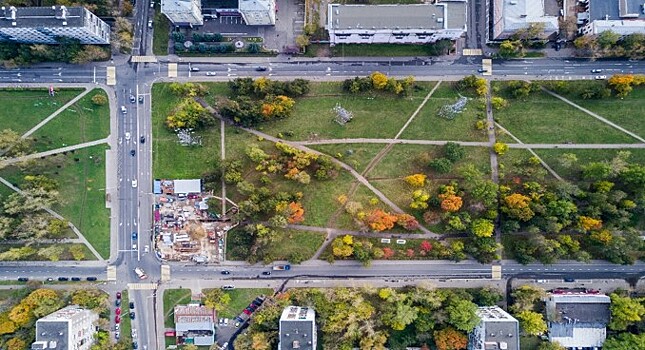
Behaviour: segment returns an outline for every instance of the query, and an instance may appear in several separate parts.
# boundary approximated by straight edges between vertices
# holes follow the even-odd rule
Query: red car
[[[116,298],[119,299],[121,299],[121,292],[117,292],[116,294]]]
[[[247,315],[251,315],[251,311],[247,310],[249,309],[244,309],[243,312]]]
[[[118,315],[122,314],[121,313],[121,308],[117,307],[115,310],[115,314]]]
[[[117,315],[116,317],[115,315],[115,323],[119,324],[121,320],[120,318],[121,317]]]

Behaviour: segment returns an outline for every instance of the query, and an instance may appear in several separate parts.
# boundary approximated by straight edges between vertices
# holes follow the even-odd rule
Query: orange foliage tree
[[[462,333],[451,327],[449,327],[444,329],[435,331],[434,334],[434,340],[438,350],[459,350],[466,349],[468,341],[467,337]]]
[[[519,219],[523,221],[527,221],[531,219],[534,215],[534,213],[529,206],[531,201],[532,200],[528,197],[519,193],[514,193],[504,197],[503,202],[502,211],[512,217]]]
[[[603,227],[602,226],[602,220],[589,217],[585,216],[580,216],[578,222],[579,220],[579,225],[581,229],[585,232],[587,232],[593,230],[598,230]]]
[[[300,202],[292,202],[288,204],[288,212],[289,210],[288,222],[291,224],[295,224],[300,223],[305,220],[304,219],[304,210]]]
[[[414,216],[407,214],[401,214],[397,215],[397,224],[407,230],[414,230],[418,228],[419,227],[419,223]]]
[[[365,222],[372,230],[377,231],[381,231],[391,229],[397,221],[397,216],[384,211],[380,209],[374,209],[368,213],[365,217]]]
[[[463,202],[462,198],[456,195],[455,187],[451,185],[447,185],[442,187],[441,192],[438,196],[441,200],[441,207],[444,211],[451,212],[455,212],[459,210],[462,206]]]

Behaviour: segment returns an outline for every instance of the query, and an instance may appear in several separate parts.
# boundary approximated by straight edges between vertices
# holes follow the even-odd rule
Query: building
[[[215,325],[217,320],[215,310],[196,304],[188,304],[190,305],[175,306],[174,311],[175,328],[176,344],[193,344],[199,346],[211,346],[215,341]]]
[[[280,319],[279,330],[279,339],[278,350],[290,350],[294,349],[305,350],[315,350],[317,345],[317,334],[315,320],[315,313],[312,308],[293,306],[287,306],[283,311]]]
[[[0,41],[23,43],[46,44],[58,44],[57,38],[62,37],[80,40],[80,44],[91,44],[102,45],[110,43],[110,26],[83,7],[52,6],[48,7],[25,7],[3,6],[0,21]]]
[[[492,35],[491,40],[502,40],[507,39],[520,29],[526,28],[532,23],[544,23],[545,27],[543,34],[546,37],[558,32],[559,27],[558,22],[558,14],[545,14],[544,0],[491,0],[493,8]]]
[[[467,0],[443,0],[433,4],[387,5],[351,5],[329,4],[328,8],[326,29],[329,31],[330,45],[341,44],[361,44],[382,43],[415,44],[431,43],[443,39],[455,40],[460,37],[466,32],[467,10]]]
[[[601,348],[606,338],[606,326],[610,319],[610,299],[607,295],[580,293],[566,293],[564,294],[548,294],[546,301],[546,309],[549,341],[554,342],[556,341],[566,348]]]
[[[276,7],[275,0],[239,0],[238,5],[238,10],[246,24],[251,26],[270,25],[275,25],[276,21]]]
[[[70,305],[66,307],[37,320],[36,325],[36,337],[35,342],[31,344],[31,349],[82,350],[89,350],[94,341],[94,335],[96,332],[96,323],[99,318],[98,314],[92,311],[81,308],[76,305]]]
[[[588,0],[582,1],[587,11],[583,13],[581,24],[585,24],[578,30],[581,34],[585,35],[589,34],[594,35],[610,30],[621,35],[626,35],[636,33],[641,33],[645,34],[645,2],[642,0]]]
[[[477,313],[481,320],[475,329],[470,333],[468,349],[471,350],[520,350],[519,335],[519,321],[498,306],[492,307],[479,307]]]
[[[170,21],[175,27],[187,27],[202,26],[204,23],[201,8],[201,0],[161,0],[161,11]]]

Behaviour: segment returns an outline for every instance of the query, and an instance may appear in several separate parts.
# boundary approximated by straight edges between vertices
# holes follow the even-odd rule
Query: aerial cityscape
[[[0,0],[0,350],[119,350],[352,350],[645,350],[645,2],[641,0],[113,0]]]

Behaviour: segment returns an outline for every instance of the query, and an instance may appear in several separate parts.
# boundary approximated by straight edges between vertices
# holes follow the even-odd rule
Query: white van
[[[123,114],[127,114],[127,110],[125,106],[121,106],[121,111]]]
[[[147,276],[144,271],[144,270],[138,267],[134,269],[135,274],[137,275],[139,279],[143,279],[142,280],[147,278]]]

